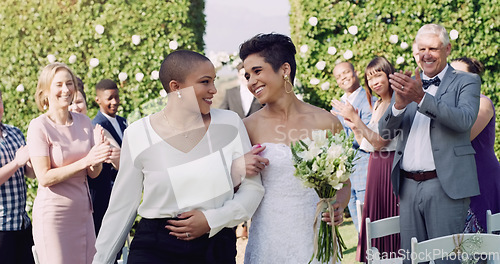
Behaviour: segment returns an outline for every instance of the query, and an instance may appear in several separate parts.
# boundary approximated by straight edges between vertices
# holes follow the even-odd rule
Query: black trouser
[[[151,263],[163,263],[188,264],[195,263],[218,264],[235,263],[236,251],[236,238],[234,230],[229,228],[225,228],[209,239],[207,234],[196,239],[189,241],[180,240],[169,234],[169,230],[165,228],[168,219],[141,219],[130,247],[130,253],[128,259],[128,264]]]
[[[26,229],[17,231],[0,231],[0,263],[19,264],[34,264],[33,254],[31,249],[34,244],[32,236],[32,230],[31,225]]]

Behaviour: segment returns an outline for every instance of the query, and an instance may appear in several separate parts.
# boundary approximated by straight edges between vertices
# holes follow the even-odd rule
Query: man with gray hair
[[[474,154],[470,141],[470,130],[478,115],[481,82],[479,76],[455,70],[446,62],[451,50],[451,45],[445,28],[436,24],[428,24],[421,27],[416,36],[419,58],[423,73],[416,69],[414,79],[409,72],[390,75],[390,83],[395,93],[393,102],[379,122],[380,135],[385,139],[393,138],[398,134],[402,135],[397,147],[391,178],[394,191],[400,198],[401,248],[410,253],[411,238],[415,237],[419,241],[462,232],[471,196],[479,195],[479,191]],[[404,263],[411,262],[406,254]]]

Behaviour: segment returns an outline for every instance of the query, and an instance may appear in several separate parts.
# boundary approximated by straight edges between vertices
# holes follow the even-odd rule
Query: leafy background
[[[482,80],[482,92],[493,100],[498,113],[500,109],[499,60],[499,29],[500,3],[496,0],[443,0],[439,1],[425,0],[400,1],[388,0],[371,1],[355,0],[346,1],[310,0],[290,0],[291,7],[290,18],[292,38],[298,50],[297,63],[297,91],[303,94],[304,100],[327,109],[332,108],[329,104],[332,98],[339,98],[344,91],[337,88],[332,72],[335,65],[341,61],[350,61],[355,67],[362,83],[365,66],[376,56],[385,56],[399,70],[413,70],[417,67],[412,54],[412,43],[419,28],[426,23],[437,23],[442,25],[449,31],[456,30],[459,38],[451,40],[452,50],[449,59],[465,56],[478,58],[486,67]],[[495,148],[497,156],[500,156],[500,115],[496,116],[496,141]],[[397,36],[397,41],[390,42],[392,34]]]
[[[203,36],[205,29],[204,0],[178,0],[174,1],[156,0],[141,1],[103,0],[28,0],[24,1],[2,0],[0,4],[0,69],[1,73],[0,83],[5,109],[5,114],[2,122],[19,127],[23,132],[27,130],[30,120],[41,114],[37,109],[34,98],[38,77],[41,70],[51,59],[68,64],[84,82],[90,117],[94,117],[99,108],[95,102],[95,85],[103,78],[111,79],[120,84],[120,93],[121,105],[119,114],[127,116],[132,112],[136,115],[142,115],[145,110],[142,106],[153,98],[158,98],[162,89],[161,84],[151,73],[158,71],[165,55],[176,49],[188,49],[200,52],[204,50]],[[31,210],[32,202],[36,193],[36,181],[28,180],[28,210]],[[120,81],[118,76],[122,71],[129,76],[126,80]],[[140,36],[140,42],[135,44],[131,41],[134,35]],[[93,68],[90,64],[91,59],[98,59],[99,64]],[[145,76],[139,81],[135,76],[140,72]],[[100,34],[98,25],[105,30]],[[72,55],[76,60],[69,62]]]

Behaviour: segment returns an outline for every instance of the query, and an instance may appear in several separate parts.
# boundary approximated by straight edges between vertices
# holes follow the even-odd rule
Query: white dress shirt
[[[247,116],[250,110],[254,97],[255,96],[251,93],[246,85],[240,85],[240,95],[242,104],[242,108],[245,115],[246,116]]]
[[[361,87],[360,85],[357,89],[348,96],[347,95],[347,94],[342,95],[341,100],[341,101],[345,102],[347,101],[352,105],[356,97],[359,93],[361,91]]]
[[[94,258],[93,264],[113,263],[117,253],[121,248],[137,214],[147,219],[164,218],[173,218],[181,213],[196,209],[202,211],[210,227],[210,238],[226,227],[235,226],[251,217],[259,205],[264,193],[260,176],[235,179],[231,172],[232,163],[252,148],[244,124],[237,114],[229,110],[211,109],[211,122],[205,135],[193,149],[186,153],[171,146],[159,136],[151,126],[149,115],[133,123],[125,130],[121,153],[120,168],[112,192],[108,208],[103,220],[102,227],[96,242],[97,253]],[[234,183],[238,179],[241,184],[238,191],[234,194]]]
[[[123,135],[121,129],[117,120],[116,117],[112,117],[103,112],[101,112],[111,123],[116,132],[121,139],[123,139]]]
[[[426,171],[436,170],[432,149],[430,137],[430,123],[431,119],[425,115],[417,111],[411,127],[400,166],[401,169],[411,172]],[[434,85],[430,85],[426,91],[418,107],[421,105],[427,95],[435,96],[438,89],[438,87]],[[442,82],[444,76],[449,67],[447,63],[445,68],[437,75]],[[404,112],[406,108],[397,111],[393,104],[392,111],[394,116],[398,116]],[[429,80],[430,78],[423,73],[423,80]]]

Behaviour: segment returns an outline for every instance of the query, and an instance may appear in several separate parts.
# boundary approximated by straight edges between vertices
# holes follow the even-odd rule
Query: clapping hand
[[[334,115],[343,117],[343,119],[350,122],[354,122],[354,120],[358,117],[358,110],[353,107],[348,101],[344,103],[338,100],[333,100],[332,99],[331,104],[333,108],[330,112]]]
[[[402,109],[406,107],[409,103],[414,102],[419,103],[423,98],[425,93],[422,88],[422,83],[419,69],[415,68],[415,80],[411,76],[411,72],[407,71],[403,73],[402,71],[393,73],[389,75],[389,80],[391,87],[395,93],[395,105],[396,109]]]
[[[18,167],[22,167],[23,166],[28,162],[30,158],[29,155],[29,151],[27,145],[20,147],[16,152],[14,160]]]

